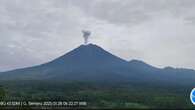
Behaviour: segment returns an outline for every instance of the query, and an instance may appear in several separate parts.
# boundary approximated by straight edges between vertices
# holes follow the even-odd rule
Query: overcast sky
[[[195,0],[0,0],[0,71],[4,71],[13,69],[26,67],[44,63],[52,60],[81,45],[83,41],[81,30],[84,29],[88,29],[93,32],[89,41],[102,47],[106,50],[127,60],[136,59],[142,60],[152,65],[159,67],[171,66],[176,67],[183,67],[195,69]]]

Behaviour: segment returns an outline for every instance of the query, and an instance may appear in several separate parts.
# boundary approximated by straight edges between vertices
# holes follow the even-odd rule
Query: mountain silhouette
[[[82,45],[62,56],[47,63],[40,65],[32,67],[26,68],[5,72],[0,73],[0,80],[48,80],[71,81],[107,81],[114,82],[112,81],[126,82],[139,83],[141,82],[167,84],[165,83],[178,84],[193,84],[195,81],[195,71],[188,69],[176,69],[171,67],[161,68],[157,68],[147,64],[144,62],[137,60],[126,61],[110,53],[98,46],[93,44],[86,45]]]

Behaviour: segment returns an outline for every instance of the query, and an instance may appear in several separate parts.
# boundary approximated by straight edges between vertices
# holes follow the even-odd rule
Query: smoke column
[[[82,30],[83,35],[84,39],[84,44],[87,45],[88,43],[88,39],[91,33],[91,32],[86,30]]]

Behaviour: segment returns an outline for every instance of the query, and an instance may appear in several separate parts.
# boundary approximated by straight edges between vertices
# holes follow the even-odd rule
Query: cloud
[[[193,58],[195,54],[193,51],[195,48],[194,41],[195,43],[195,33],[193,30],[195,27],[194,23],[195,13],[195,0],[160,0],[156,1],[152,0],[108,0],[56,0],[58,1],[50,0],[4,0],[0,0],[0,71],[1,71],[30,66],[40,64],[51,60],[67,52],[80,45],[83,41],[81,30],[84,29],[90,29],[92,32],[91,42],[98,44],[107,50],[127,60],[138,58],[156,66],[170,66],[195,68],[195,62]]]
[[[80,40],[71,36],[78,36],[80,31],[79,27],[80,23],[80,18],[82,18],[82,13],[73,6],[68,6],[63,8],[59,8],[54,5],[51,1],[41,1],[36,0],[32,2],[32,1],[21,0],[5,1],[1,0],[0,3],[1,7],[0,18],[0,31],[1,35],[0,46],[1,50],[0,51],[1,54],[0,59],[0,69],[4,70],[4,66],[9,69],[39,64],[47,61],[52,59],[52,58],[69,50],[68,46],[75,43]]]

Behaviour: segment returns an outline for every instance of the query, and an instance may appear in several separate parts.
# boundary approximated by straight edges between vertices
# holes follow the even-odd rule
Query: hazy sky
[[[35,65],[47,62],[60,56],[82,44],[83,40],[81,30],[84,29],[89,29],[93,32],[90,41],[102,47],[106,50],[127,60],[135,59],[139,59],[158,67],[170,66],[179,67],[195,68],[195,0],[0,0],[0,71],[2,71]]]

